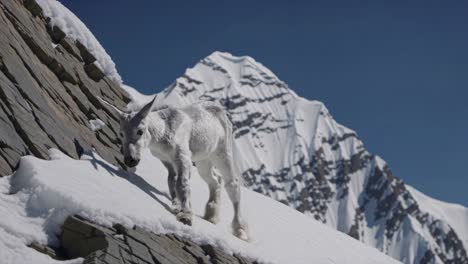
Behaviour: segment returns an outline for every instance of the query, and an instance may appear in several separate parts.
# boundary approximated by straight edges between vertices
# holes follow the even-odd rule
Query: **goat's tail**
[[[230,155],[233,163],[235,176],[236,175],[237,176],[242,187],[243,185],[244,187],[244,181],[242,175],[241,176],[236,160],[242,157],[239,154],[234,144],[233,126],[231,122],[227,112],[223,109],[222,113],[221,113],[223,121],[225,125],[225,141],[228,155]]]

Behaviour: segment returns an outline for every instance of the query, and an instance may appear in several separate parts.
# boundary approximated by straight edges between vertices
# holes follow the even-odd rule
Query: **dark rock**
[[[40,244],[36,242],[34,242],[29,245],[28,246],[44,254],[48,255],[54,259],[60,260],[64,258],[63,253],[64,252],[60,252],[60,250],[50,247],[49,246]]]
[[[67,255],[70,258],[84,257],[95,251],[109,247],[109,242],[103,231],[95,226],[86,222],[73,217],[69,217],[64,224],[62,231],[61,242],[62,247],[64,248]]]
[[[48,30],[53,42],[55,43],[59,43],[66,35],[60,28],[56,26],[51,26],[53,27],[48,27]]]
[[[93,62],[96,60],[84,46],[68,38],[59,28],[51,26],[41,14],[42,8],[33,0],[23,1],[0,1],[0,175],[10,175],[16,167],[21,156],[32,155],[42,158],[48,158],[48,148],[57,148],[75,159],[84,152],[94,148],[105,159],[118,166],[121,156],[118,145],[118,117],[103,106],[97,98],[99,96],[123,109],[129,100],[128,96],[119,85],[105,76]],[[107,125],[102,131],[95,133],[89,127],[88,121],[91,117],[103,120]]]
[[[105,76],[101,69],[95,64],[95,63],[85,64],[84,68],[86,72],[90,78],[97,82],[99,81]]]
[[[75,43],[73,40],[67,37],[63,37],[58,44],[66,50],[66,52],[67,52],[74,56],[78,61],[83,62],[83,58],[81,57],[80,52]]]
[[[96,61],[96,59],[94,55],[92,55],[80,41],[77,41],[76,43],[76,47],[77,47],[80,53],[81,57],[82,57],[85,64],[90,64]]]
[[[201,248],[210,256],[210,260],[215,264],[239,264],[239,260],[234,256],[230,255],[228,255],[224,253],[218,249],[210,245],[205,245]]]
[[[24,6],[30,11],[33,16],[37,16],[42,13],[42,9],[39,5],[35,0],[24,0]]]
[[[208,264],[213,263],[228,264],[250,264],[254,263],[240,256],[227,254],[217,248],[210,245],[199,245],[189,240],[177,236],[173,234],[160,235],[149,232],[137,227],[130,229],[118,224],[112,228],[108,228],[97,225],[77,216],[67,218],[62,228],[61,243],[68,258],[74,258],[81,257],[85,259],[83,263],[108,264],[132,263],[157,264],[199,264],[204,263]]]

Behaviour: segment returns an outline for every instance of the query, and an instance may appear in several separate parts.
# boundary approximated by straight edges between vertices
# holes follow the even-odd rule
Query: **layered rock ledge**
[[[136,227],[129,229],[121,225],[116,225],[111,228],[104,227],[77,216],[72,216],[67,219],[62,227],[61,244],[62,248],[59,250],[63,258],[84,258],[84,264],[124,264],[128,263],[151,264],[215,264],[219,263],[232,264],[249,264],[258,263],[236,255],[231,255],[226,253],[211,245],[198,245],[189,240],[180,237],[174,234],[155,234]],[[46,247],[41,248],[35,245],[35,248],[57,258],[57,255],[51,250]]]
[[[0,176],[9,175],[14,171],[21,156],[32,155],[42,158],[48,158],[48,148],[56,148],[77,159],[84,150],[94,148],[105,159],[117,165],[121,159],[118,147],[118,117],[103,106],[97,97],[102,97],[120,107],[124,107],[129,100],[127,95],[120,85],[105,76],[96,64],[96,58],[80,43],[69,38],[57,27],[50,26],[49,19],[43,16],[41,7],[33,0],[0,0]],[[108,125],[101,130],[94,133],[88,121],[92,119],[99,119]]]

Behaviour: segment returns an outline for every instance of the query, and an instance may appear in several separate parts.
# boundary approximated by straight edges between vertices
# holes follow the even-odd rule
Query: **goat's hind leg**
[[[209,187],[209,198],[207,203],[205,207],[205,212],[204,219],[214,224],[219,223],[219,215],[220,199],[222,179],[214,170],[212,163],[208,160],[205,160],[196,162],[197,167],[200,175],[205,181]]]
[[[233,205],[234,211],[234,217],[232,223],[233,234],[237,237],[243,240],[247,241],[249,240],[248,233],[248,228],[247,223],[243,220],[241,212],[241,189],[240,191],[241,183],[239,177],[236,172],[233,161],[231,155],[222,154],[215,157],[214,160],[215,167],[220,170],[225,182],[225,187],[228,195]]]
[[[164,165],[168,171],[168,185],[172,204],[171,209],[174,214],[178,214],[181,210],[181,205],[179,197],[178,199],[176,188],[177,176],[176,172],[174,168],[171,164],[167,162],[163,162]]]
[[[191,155],[189,151],[185,149],[178,149],[175,161],[175,167],[177,171],[176,190],[177,196],[180,200],[181,206],[181,210],[176,216],[178,220],[184,224],[188,225],[192,225],[192,218],[191,197],[190,182],[192,162],[190,158]]]

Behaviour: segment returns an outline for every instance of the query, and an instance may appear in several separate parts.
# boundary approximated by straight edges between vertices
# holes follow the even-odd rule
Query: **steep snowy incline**
[[[234,126],[235,148],[238,158],[237,162],[245,180],[250,189],[267,195],[337,229],[406,263],[468,263],[466,248],[462,239],[466,236],[463,229],[418,203],[413,193],[408,190],[402,180],[394,176],[385,161],[367,151],[355,132],[337,123],[322,103],[301,98],[268,69],[248,56],[237,57],[227,53],[215,52],[188,70],[158,96],[158,103],[179,106],[200,100],[216,100],[226,106]],[[126,91],[142,103],[152,97],[142,95],[127,86]],[[136,103],[130,107],[135,110]]]
[[[192,202],[196,216],[192,228],[179,223],[170,211],[170,201],[168,197],[166,171],[160,162],[147,152],[144,157],[135,174],[124,172],[103,160],[94,153],[88,153],[79,160],[71,159],[57,150],[52,150],[50,154],[52,160],[43,160],[29,156],[23,157],[18,170],[10,179],[1,179],[0,208],[12,209],[9,216],[0,220],[0,233],[9,235],[0,237],[0,258],[8,263],[21,263],[25,255],[37,263],[48,263],[47,259],[35,259],[38,254],[24,245],[37,240],[42,243],[54,244],[61,225],[68,215],[78,214],[99,224],[107,226],[118,223],[128,227],[135,225],[157,233],[175,233],[184,238],[188,238],[200,244],[210,244],[264,263],[395,263],[396,261],[374,249],[363,244],[263,195],[244,189],[242,191],[245,217],[249,224],[251,242],[244,242],[231,235],[230,227],[233,211],[226,193],[223,190],[221,222],[216,226],[198,217],[203,213],[208,191],[206,185],[193,167],[192,192]],[[13,243],[8,237],[14,237]]]
[[[417,202],[422,210],[440,219],[449,224],[455,231],[459,237],[463,242],[464,245],[468,245],[468,208],[461,206],[462,205],[448,203],[429,197],[410,186],[406,186],[406,187],[414,197]]]

